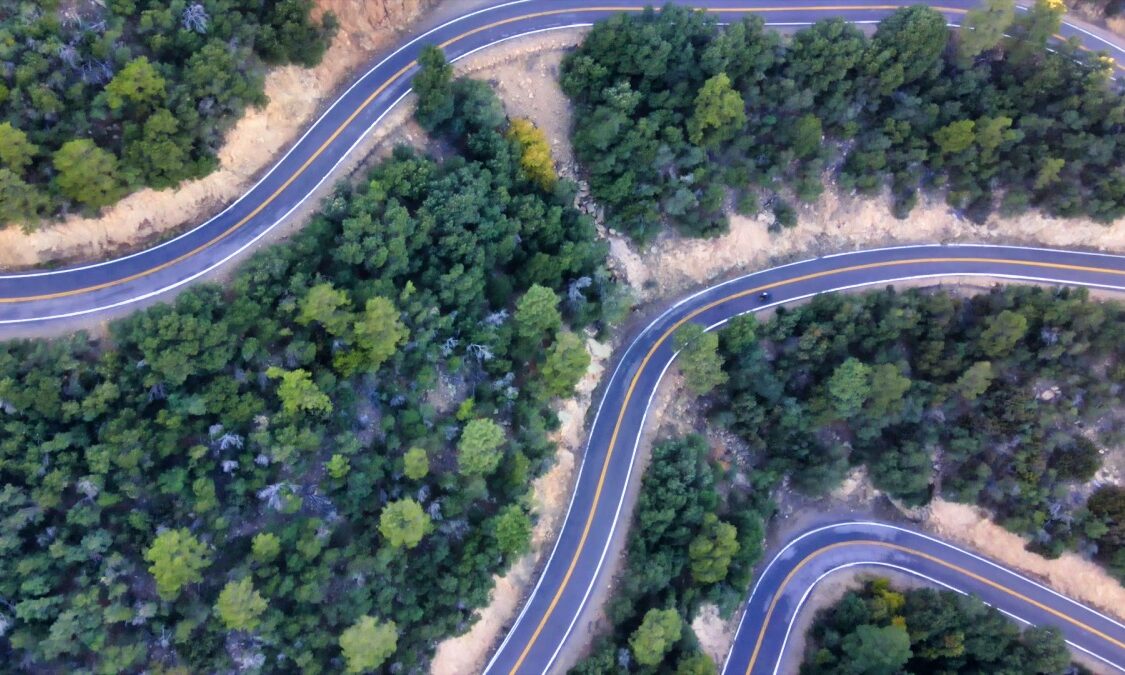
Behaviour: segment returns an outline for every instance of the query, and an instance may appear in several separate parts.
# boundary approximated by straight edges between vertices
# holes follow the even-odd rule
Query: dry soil
[[[369,62],[376,53],[394,43],[396,36],[438,0],[316,0],[316,15],[328,10],[335,12],[341,27],[319,66],[311,69],[289,66],[273,69],[266,77],[265,90],[270,102],[261,109],[250,109],[228,134],[219,154],[221,168],[210,175],[169,190],[142,190],[130,195],[94,218],[72,217],[29,233],[16,228],[0,229],[0,270],[13,270],[41,265],[102,259],[167,237],[211,216],[248,189],[299,136],[331,100],[340,86],[349,82],[358,67]]]

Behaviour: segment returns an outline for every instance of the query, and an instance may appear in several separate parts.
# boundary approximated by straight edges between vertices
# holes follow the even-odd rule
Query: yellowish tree
[[[261,614],[267,609],[267,601],[254,589],[251,577],[246,577],[241,580],[228,582],[221,591],[215,606],[216,612],[223,623],[229,630],[254,630],[261,622]]]
[[[525,118],[515,118],[511,123],[508,132],[508,137],[518,142],[521,148],[520,166],[528,178],[545,190],[551,190],[557,181],[557,177],[554,167],[549,143],[543,130],[534,125],[531,121]]]
[[[380,621],[370,616],[363,616],[355,624],[344,631],[339,638],[339,643],[346,661],[348,673],[360,673],[373,670],[382,665],[396,650],[398,633],[396,624],[392,621]]]

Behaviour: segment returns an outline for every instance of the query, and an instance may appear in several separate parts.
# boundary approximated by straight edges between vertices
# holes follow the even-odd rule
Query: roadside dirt
[[[1125,252],[1125,218],[1107,226],[1090,221],[1054,219],[1034,212],[1013,219],[995,216],[982,226],[957,218],[942,201],[924,198],[906,222],[895,219],[890,213],[889,202],[886,198],[860,199],[827,192],[817,204],[801,207],[799,225],[774,234],[767,231],[772,219],[767,213],[751,218],[732,215],[728,234],[712,239],[688,239],[669,233],[660,236],[649,250],[639,251],[623,238],[611,237],[611,255],[630,283],[644,299],[662,298],[737,272],[762,268],[773,262],[863,248],[907,244],[944,242],[1009,243]]]
[[[977,507],[935,499],[924,511],[922,525],[941,537],[964,544],[981,553],[1045,582],[1055,590],[1099,609],[1118,619],[1125,620],[1125,589],[1097,565],[1073,553],[1065,553],[1057,559],[1049,560],[1024,549],[1025,540],[991,521],[985,511]]]
[[[764,214],[756,218],[732,217],[730,233],[712,240],[687,239],[667,233],[647,250],[640,250],[624,237],[602,230],[610,245],[611,265],[645,302],[666,299],[713,280],[790,259],[857,248],[900,244],[962,241],[1029,244],[1125,251],[1125,219],[1108,226],[1091,222],[1051,219],[1035,213],[1016,218],[994,218],[982,226],[958,219],[941,201],[923,201],[906,222],[892,218],[887,199],[857,199],[829,192],[816,204],[801,208],[799,226],[779,233],[767,232],[772,218]],[[518,40],[458,64],[458,70],[490,81],[500,94],[509,116],[527,117],[547,133],[561,176],[578,177],[568,138],[573,113],[557,82],[558,65],[568,49],[580,40],[582,31],[568,31],[550,35],[550,41]],[[691,401],[681,395],[675,383],[665,381],[657,397],[665,412],[656,414],[650,428],[661,428],[653,436],[692,430]],[[692,625],[705,649],[720,665],[729,648],[738,617],[725,621],[712,609],[698,615]],[[606,626],[600,609],[616,584],[610,583],[598,591],[576,633],[588,640],[577,640],[560,665],[573,665],[588,651],[590,639]],[[867,508],[879,496],[861,471],[855,473],[832,497],[848,508]],[[1027,553],[1018,539],[984,552],[1034,574],[1039,574],[1016,561],[1026,555],[1050,566],[1055,563]],[[810,623],[816,607],[829,605],[835,597],[818,591],[806,621]],[[805,519],[795,503],[784,515],[786,527]],[[1085,595],[1099,594],[1098,584],[1107,583],[1120,592],[1121,587],[1103,574]],[[943,536],[956,537],[939,529],[940,523],[931,519],[924,524]],[[620,573],[623,555],[614,558],[614,579]],[[942,282],[953,286],[974,280],[951,278]],[[841,579],[835,592],[841,596],[849,581]],[[1062,567],[1053,574],[1068,574]]]
[[[469,57],[457,63],[457,71],[489,82],[497,92],[510,118],[522,117],[527,118],[544,131],[552,146],[552,155],[560,175],[572,179],[578,176],[569,137],[572,114],[569,100],[558,85],[561,60],[567,52],[578,44],[587,31],[583,29],[568,29],[516,39]]]
[[[721,669],[733,643],[741,614],[737,613],[729,619],[724,620],[721,615],[717,606],[712,603],[701,606],[691,624],[691,628],[699,644],[700,649],[714,661],[717,667]]]
[[[273,69],[264,80],[269,103],[261,109],[250,109],[229,133],[219,153],[221,170],[172,190],[143,190],[130,195],[95,218],[72,217],[27,234],[18,228],[0,229],[0,270],[13,270],[42,265],[101,259],[166,237],[217,213],[223,206],[240,196],[299,137],[341,86],[351,79],[357,67],[368,62],[378,51],[392,45],[400,31],[437,4],[437,0],[315,0],[314,16],[332,10],[339,19],[340,28],[321,64],[311,69],[289,66]]]
[[[893,218],[888,198],[855,198],[829,189],[816,204],[799,207],[799,225],[774,234],[767,231],[773,217],[765,213],[751,219],[732,214],[729,234],[713,239],[693,239],[666,232],[644,251],[614,231],[603,232],[610,245],[611,266],[646,301],[669,297],[701,284],[745,270],[758,269],[773,262],[864,247],[941,242],[1016,243],[1125,252],[1125,218],[1108,225],[1085,220],[1051,218],[1034,212],[1011,218],[995,216],[983,225],[961,220],[939,199],[922,199],[907,221]],[[549,137],[560,175],[578,177],[568,137],[573,113],[558,83],[559,64],[566,52],[581,40],[584,30],[568,30],[513,41],[470,58],[458,70],[489,81],[499,92],[509,115],[530,118]]]
[[[1112,4],[1106,0],[1097,1],[1085,0],[1067,0],[1068,11],[1073,13],[1071,20],[1076,16],[1083,21],[1096,27],[1104,26],[1108,30],[1120,36],[1125,36],[1125,14],[1119,13],[1106,17],[1106,6]]]
[[[552,436],[557,448],[555,464],[549,471],[533,482],[530,494],[533,511],[537,519],[532,534],[532,551],[520,559],[502,576],[496,576],[490,604],[478,611],[478,618],[466,634],[440,642],[431,664],[432,675],[458,675],[469,672],[479,672],[517,614],[554,543],[568,504],[576,477],[575,470],[583,452],[586,434],[586,413],[603,375],[613,346],[587,338],[587,349],[591,356],[591,365],[577,387],[575,397],[558,403],[560,426]]]

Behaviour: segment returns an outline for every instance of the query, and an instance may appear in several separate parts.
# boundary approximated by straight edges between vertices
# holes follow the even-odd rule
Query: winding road
[[[630,516],[623,509],[648,408],[660,380],[675,356],[669,338],[677,327],[690,321],[715,329],[734,316],[764,308],[756,299],[761,290],[771,290],[774,305],[823,293],[906,280],[964,275],[1125,291],[1125,256],[1003,246],[933,245],[870,250],[811,259],[741,277],[683,299],[635,335],[620,358],[599,405],[569,510],[556,545],[519,617],[485,669],[490,673],[541,673],[551,670],[598,583],[619,526]],[[644,3],[626,1],[605,6],[589,0],[523,0],[472,12],[418,36],[379,62],[353,84],[251,190],[212,219],[169,241],[129,256],[71,268],[0,276],[0,326],[33,328],[73,317],[109,314],[161,296],[220,267],[259,240],[309,198],[368,132],[406,96],[420,46],[438,42],[452,60],[513,37],[587,24],[619,11],[639,11]],[[858,565],[895,567],[939,584],[977,595],[1022,621],[1059,626],[1072,646],[1125,673],[1125,626],[988,560],[916,532],[879,523],[832,523],[796,536],[758,576],[724,673],[776,673],[796,611],[817,581],[835,570]],[[907,2],[829,5],[807,0],[709,0],[682,3],[710,10],[723,22],[758,12],[772,25],[798,27],[832,15],[858,22],[874,22]],[[1081,27],[1066,24],[1061,35],[1078,39],[1088,49],[1107,51],[1120,65],[1125,48]],[[975,0],[951,0],[937,7],[954,25]]]
[[[754,273],[709,288],[678,302],[633,336],[607,384],[592,427],[569,510],[554,549],[518,619],[488,665],[486,673],[538,673],[550,671],[599,582],[618,528],[630,517],[623,509],[648,409],[664,374],[675,358],[671,334],[689,321],[714,330],[733,317],[820,294],[913,280],[968,276],[1005,281],[1083,286],[1125,293],[1125,256],[1000,246],[924,245],[862,251],[810,259]],[[881,524],[833,526],[798,539],[762,573],[752,594],[724,673],[774,673],[781,657],[787,631],[804,592],[819,575],[835,565],[862,561],[898,566],[981,597],[1006,612],[1037,624],[1057,625],[1074,647],[1125,673],[1125,627],[994,564],[917,533]],[[763,306],[757,296],[768,289],[772,303]]]
[[[616,12],[642,10],[646,3],[630,0],[608,3],[591,0],[520,0],[470,12],[415,37],[373,66],[345,91],[256,185],[215,217],[172,239],[139,252],[104,262],[56,270],[0,275],[0,327],[40,323],[95,314],[108,315],[165,294],[210,273],[253,245],[306,201],[385,115],[409,93],[410,81],[416,69],[415,58],[425,44],[439,43],[452,61],[514,37],[591,24]],[[686,0],[680,4],[708,10],[721,22],[734,21],[751,14],[760,14],[772,26],[802,26],[833,15],[859,23],[875,23],[896,8],[916,4],[908,1],[831,3],[814,0]],[[1087,49],[1107,51],[1119,65],[1125,58],[1125,48],[1108,37],[1077,25],[1065,24],[1060,36],[1077,38]],[[948,0],[934,5],[954,25],[978,0]]]

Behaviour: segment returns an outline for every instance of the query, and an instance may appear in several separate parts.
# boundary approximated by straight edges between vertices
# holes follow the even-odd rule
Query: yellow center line
[[[874,540],[858,540],[832,544],[813,551],[792,569],[779,586],[772,599],[756,641],[755,646],[745,672],[750,675],[760,651],[766,631],[776,607],[782,595],[782,590],[790,583],[797,573],[813,559],[833,550],[850,546],[874,546],[896,550],[932,562],[996,589],[1053,615],[1112,644],[1118,648],[1125,649],[1125,643],[1105,633],[1087,625],[1062,612],[998,583],[938,557],[906,546]]]
[[[676,322],[659,336],[642,360],[627,389],[622,401],[598,480],[592,503],[578,544],[560,585],[544,614],[510,671],[514,675],[523,663],[536,642],[565,591],[576,567],[591,529],[624,417],[640,377],[660,346],[680,327],[705,312],[725,303],[785,285],[851,272],[878,268],[918,264],[922,265],[959,262],[973,262],[994,265],[1016,265],[1061,270],[1101,273],[1125,276],[1125,270],[1045,262],[1019,261],[980,257],[960,258],[926,258],[897,260],[869,263],[816,272],[761,285],[728,295],[697,308]]]
[[[376,98],[417,63],[412,61],[381,84],[310,156],[294,173],[247,215],[219,234],[214,238],[175,258],[142,271],[120,278],[76,289],[22,297],[0,298],[0,304],[7,304],[48,300],[83,294],[127,283],[161,271],[192,257],[226,238],[264,210],[268,206],[301,175]],[[904,5],[890,4],[828,4],[814,6],[792,7],[779,6],[769,7],[700,8],[706,11],[717,11],[735,13],[824,12],[869,11],[889,11],[899,9]],[[645,11],[643,7],[606,5],[602,6],[542,11],[496,21],[465,32],[442,43],[440,47],[445,48],[480,32],[512,23],[546,16],[584,12],[612,13]],[[938,12],[963,14],[968,10],[941,6],[931,6]],[[1115,65],[1125,71],[1125,66],[1115,61]]]
[[[354,111],[347,118],[287,180],[248,214],[214,238],[175,258],[142,271],[125,277],[77,289],[33,296],[10,298],[0,298],[0,304],[37,301],[64,297],[91,292],[118,285],[156,273],[195,255],[227,237],[261,212],[298,178],[304,173],[307,169],[363,111],[367,106],[398,78],[417,63],[412,61],[394,74],[380,86]]]

